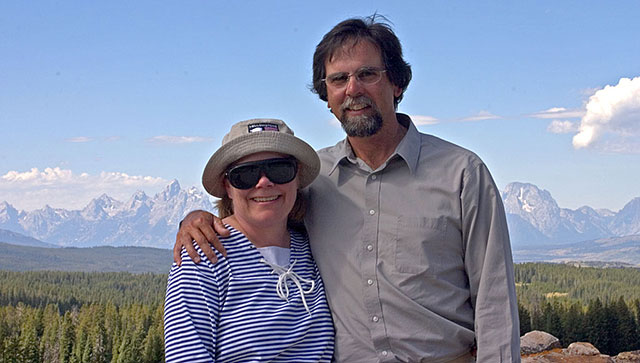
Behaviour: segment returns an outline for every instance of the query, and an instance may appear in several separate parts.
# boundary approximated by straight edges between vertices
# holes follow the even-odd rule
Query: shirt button
[[[373,246],[370,244],[366,246],[366,248],[368,251],[372,251],[373,250]]]
[[[377,179],[377,175],[372,175],[371,178],[372,180],[376,180]]]
[[[380,353],[384,356],[387,356],[388,354],[389,353],[385,350]]]
[[[376,213],[375,210],[371,209],[369,212],[370,215],[374,215]]]
[[[377,316],[373,316],[372,319],[373,322],[377,322],[379,321],[379,317]]]
[[[368,279],[367,281],[368,285],[373,285],[374,281],[372,279]]]

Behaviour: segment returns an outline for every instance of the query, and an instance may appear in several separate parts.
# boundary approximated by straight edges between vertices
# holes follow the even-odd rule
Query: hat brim
[[[221,198],[227,194],[224,185],[224,173],[229,165],[246,156],[260,152],[274,152],[291,155],[297,159],[299,166],[298,175],[299,187],[303,188],[309,185],[318,175],[320,168],[320,160],[314,149],[307,143],[292,135],[279,132],[258,132],[260,133],[242,135],[228,142],[219,148],[210,158],[204,170],[202,178],[203,186],[207,192],[216,197]]]

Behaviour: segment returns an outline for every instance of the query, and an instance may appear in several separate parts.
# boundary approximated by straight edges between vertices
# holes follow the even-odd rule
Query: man
[[[408,116],[395,112],[411,78],[411,67],[403,60],[400,42],[388,26],[373,18],[344,20],[326,34],[316,48],[313,65],[313,89],[341,122],[348,137],[334,146],[318,151],[322,164],[320,175],[308,189],[309,209],[305,220],[313,253],[323,278],[336,329],[336,362],[473,362],[475,356],[478,362],[519,362],[519,326],[510,245],[504,211],[497,189],[486,167],[475,154],[438,138],[418,132]],[[212,226],[223,235],[225,231],[211,215],[202,211],[189,214],[178,233],[175,253],[183,246],[191,252],[193,238],[212,256],[207,241],[217,242]]]

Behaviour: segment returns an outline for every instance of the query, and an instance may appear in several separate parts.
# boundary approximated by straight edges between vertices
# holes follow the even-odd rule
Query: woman
[[[299,190],[309,185],[318,175],[320,164],[317,154],[307,143],[293,136],[293,132],[282,120],[255,119],[236,123],[223,139],[221,147],[213,154],[204,170],[203,185],[208,192],[218,198],[219,214],[232,235],[221,239],[228,256],[217,255],[219,261],[213,265],[197,247],[202,263],[194,264],[183,248],[181,266],[173,265],[169,276],[165,304],[165,356],[167,362],[268,362],[306,362],[331,361],[334,345],[334,331],[322,281],[311,254],[306,233],[290,226],[300,225],[304,212],[304,201]]]

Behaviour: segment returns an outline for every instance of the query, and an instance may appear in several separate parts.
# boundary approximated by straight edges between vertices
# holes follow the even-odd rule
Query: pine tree
[[[524,335],[526,333],[531,331],[531,317],[528,311],[525,307],[520,304],[518,304],[519,321],[520,327],[520,335]]]
[[[560,315],[559,311],[561,308],[558,304],[554,303],[554,305],[548,302],[543,305],[542,312],[542,330],[558,338],[561,342],[563,338],[563,331],[560,319]]]
[[[618,338],[616,342],[615,350],[618,352],[635,350],[639,349],[638,332],[638,326],[632,312],[622,296],[621,296],[614,305],[613,310],[617,317],[618,327],[617,331],[618,333]]]
[[[56,305],[50,304],[44,308],[42,316],[43,326],[43,332],[40,341],[40,355],[43,362],[54,363],[59,363],[60,342],[58,338],[61,320],[60,313]]]
[[[67,363],[72,361],[72,352],[75,344],[74,339],[75,335],[73,321],[70,311],[67,311],[63,317],[61,325],[59,334],[60,340],[59,361],[62,363]]]
[[[564,340],[563,345],[565,346],[571,343],[586,340],[586,335],[584,324],[584,315],[581,304],[577,302],[575,302],[568,308],[561,318],[562,326],[564,333]]]
[[[22,318],[23,322],[21,326],[21,331],[19,339],[19,348],[18,346],[20,357],[22,362],[32,362],[36,363],[40,361],[38,338],[38,315],[36,309],[26,309],[23,311]]]
[[[144,342],[143,358],[143,362],[148,363],[162,362],[164,358],[163,322],[163,314],[164,310],[162,304],[158,304],[151,318],[151,324]]]
[[[611,354],[612,339],[610,334],[615,328],[614,319],[607,315],[608,311],[603,305],[599,298],[590,301],[585,318],[587,336],[587,340],[603,353],[607,354]]]
[[[3,353],[0,358],[2,358],[2,362],[13,363],[22,363],[23,361],[20,352],[20,341],[17,335],[6,336],[3,343]]]

